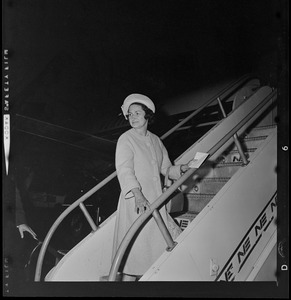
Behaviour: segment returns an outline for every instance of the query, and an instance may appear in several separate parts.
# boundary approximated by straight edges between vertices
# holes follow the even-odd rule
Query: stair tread
[[[252,132],[253,130],[257,130],[272,129],[277,127],[277,125],[275,124],[273,125],[268,125],[260,126],[252,128]]]
[[[232,177],[203,177],[205,178],[200,178],[200,181],[198,182],[205,181],[227,181]]]
[[[179,212],[171,213],[171,216],[175,218],[179,217],[183,217],[191,219],[195,218],[195,217],[199,214],[194,212],[188,211],[183,211]]]
[[[242,141],[249,141],[260,140],[264,140],[269,136],[267,135],[261,135],[259,136],[247,136],[240,139]]]
[[[216,164],[214,168],[221,168],[225,167],[238,166],[242,166],[243,164],[243,162],[239,161],[235,161],[237,162],[220,162]]]
[[[191,192],[193,193],[186,193],[184,194],[185,196],[190,195],[196,197],[202,198],[213,197],[217,194],[213,193],[195,193]]]
[[[248,148],[243,151],[245,152],[253,152],[258,148],[253,147],[255,148]],[[227,152],[230,154],[231,153],[237,153],[238,151],[238,149],[233,149]]]

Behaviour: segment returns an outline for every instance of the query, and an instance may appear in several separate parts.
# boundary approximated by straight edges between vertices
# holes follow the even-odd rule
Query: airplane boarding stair
[[[209,153],[208,159],[197,169],[190,169],[150,206],[153,210],[166,203],[178,186],[182,192],[173,198],[170,213],[183,231],[175,241],[168,240],[163,233],[160,238],[165,237],[165,250],[142,277],[139,281],[236,281],[275,280],[276,260],[276,238],[277,176],[276,172],[277,154],[277,128],[274,122],[274,105],[276,98],[276,90],[264,85],[241,101],[233,104],[233,110],[222,119],[176,159],[175,164],[186,163],[192,159],[198,151]],[[44,274],[46,281],[119,281],[119,266],[127,246],[135,232],[144,221],[151,216],[151,212],[145,213],[133,224],[112,262],[112,254],[113,235],[116,211],[97,228],[89,218],[93,231],[66,254],[48,274]],[[39,281],[41,277],[41,265],[47,245],[54,230],[52,229],[48,234],[40,252],[34,281]],[[83,210],[85,195],[69,208],[68,212],[78,206]],[[116,174],[112,175],[89,193],[95,192],[113,178]],[[55,221],[55,227],[61,222],[61,218]],[[268,275],[263,274],[263,270],[267,270]]]
[[[263,254],[264,250],[269,252],[275,248],[276,236],[276,144],[276,127],[269,127],[255,128],[244,140],[246,146],[252,146],[245,151],[249,157],[249,162],[248,166],[242,166],[239,155],[232,147],[219,156],[216,161],[205,164],[198,171],[194,180],[189,184],[184,192],[185,203],[183,211],[171,213],[184,232],[177,239],[178,244],[171,253],[164,253],[146,273],[140,280],[145,281],[162,281],[166,280],[175,281],[201,281],[205,280],[209,281],[218,280],[230,281],[235,280],[244,281],[250,278],[254,279],[259,276],[259,270],[254,267]],[[274,280],[276,268],[275,261],[270,262],[272,274],[267,275]],[[261,144],[254,148],[258,140]]]

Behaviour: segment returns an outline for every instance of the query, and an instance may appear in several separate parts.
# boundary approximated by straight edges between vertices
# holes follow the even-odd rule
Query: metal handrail
[[[193,174],[196,172],[197,168],[192,168],[194,169],[189,169],[186,173],[173,183],[162,195],[157,198],[157,200],[150,205],[150,209],[145,211],[142,215],[137,218],[130,228],[126,234],[119,247],[114,258],[109,274],[108,281],[115,281],[118,270],[124,254],[129,244],[137,231],[140,227],[150,216],[156,209],[162,205],[167,198]],[[273,90],[271,94],[266,97],[257,107],[236,125],[218,142],[208,151],[210,157],[214,154],[236,133],[242,127],[275,96],[277,96],[277,90]]]
[[[205,108],[214,102],[217,101],[218,98],[222,99],[227,97],[241,86],[252,79],[256,78],[255,76],[251,75],[244,75],[244,76],[225,87],[224,89],[214,96],[204,104],[190,114],[184,119],[176,125],[163,135],[162,134],[161,139],[164,139],[170,135],[196,115]]]
[[[81,203],[84,201],[101,188],[113,179],[116,175],[116,171],[115,171],[102,181],[90,190],[77,200],[73,203],[65,210],[60,215],[53,224],[47,234],[44,240],[41,248],[39,254],[36,267],[35,277],[35,281],[40,281],[42,266],[43,259],[50,240],[53,234],[59,225],[65,217]]]
[[[83,202],[114,178],[115,178],[118,172],[115,171],[107,177],[86,193],[69,206],[66,210],[63,211],[53,224],[47,234],[44,240],[41,248],[39,254],[36,266],[35,281],[40,281],[43,261],[45,254],[47,248],[53,234],[64,218],[74,209],[78,206],[83,207],[79,204]],[[224,99],[243,85],[249,81],[257,77],[253,75],[247,74],[229,84],[216,95],[199,108],[193,112],[170,130],[160,137],[163,140],[200,112],[202,110],[213,102],[217,100],[217,98]],[[92,224],[90,224],[92,228]]]

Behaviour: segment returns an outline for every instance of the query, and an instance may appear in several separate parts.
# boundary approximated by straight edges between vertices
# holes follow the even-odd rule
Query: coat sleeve
[[[177,179],[181,176],[180,171],[180,165],[172,165],[172,164],[169,158],[167,149],[166,148],[160,139],[160,145],[162,150],[163,156],[162,164],[161,169],[161,174],[165,176],[167,169],[170,168],[169,173],[169,178],[173,179]]]
[[[134,155],[133,151],[128,142],[125,138],[120,138],[117,143],[116,152],[116,167],[117,175],[120,185],[122,192],[125,196],[126,199],[133,197],[131,190],[134,188],[141,188],[141,187],[135,175],[134,168]]]

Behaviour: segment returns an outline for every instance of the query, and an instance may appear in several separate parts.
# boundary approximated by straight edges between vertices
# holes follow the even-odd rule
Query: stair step
[[[216,194],[202,194],[192,193],[188,193],[186,194],[185,195],[185,208],[189,213],[193,213],[196,214],[202,211],[202,210],[211,200],[215,195]]]
[[[177,223],[182,230],[183,230],[188,227],[188,226],[192,221],[198,214],[197,213],[187,212],[179,212],[181,213],[170,214]]]
[[[240,141],[242,145],[243,149],[247,149],[250,148],[250,149],[254,148],[258,148],[262,143],[268,136],[269,135],[259,135],[261,136],[251,137],[246,137],[242,139],[240,139]]]
[[[238,161],[240,162],[230,162],[214,164],[213,163],[212,167],[208,172],[205,177],[231,177],[238,169],[242,167],[242,162]]]
[[[207,177],[203,178],[199,178],[195,180],[195,184],[194,185],[189,191],[189,193],[204,194],[216,194],[225,184],[230,178],[231,177]]]
[[[268,135],[267,136],[274,131],[274,129],[278,126],[274,125],[269,125],[271,126],[264,126],[256,127],[251,129],[250,132],[246,131],[245,136],[246,137],[255,137],[264,135]]]
[[[269,135],[260,135],[258,136],[253,136],[249,137],[247,136],[243,136],[239,137],[239,141],[242,147],[242,148],[245,152],[252,151],[252,149],[255,149],[259,147],[262,143],[268,136]],[[233,151],[237,151],[237,147],[234,141],[224,152],[225,153],[227,153]]]

